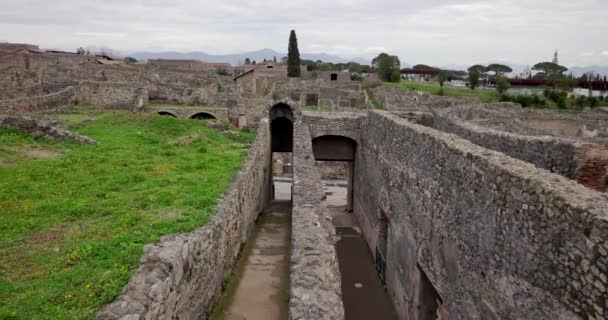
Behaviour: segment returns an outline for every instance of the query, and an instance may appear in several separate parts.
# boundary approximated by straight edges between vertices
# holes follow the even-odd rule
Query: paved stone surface
[[[340,238],[337,244],[337,251],[341,277],[341,283],[346,320],[360,320],[377,319],[388,320],[397,318],[390,297],[381,282],[376,272],[373,257],[364,238],[361,233],[353,213],[346,211],[346,203],[347,189],[343,187],[326,186],[325,190],[327,197],[326,201],[333,223]]]
[[[252,250],[249,256],[235,291],[224,316],[219,319],[230,320],[234,319],[253,320],[278,320],[287,318],[287,305],[286,292],[289,276],[289,229],[291,209],[290,202],[284,200],[280,202],[274,202],[261,219],[258,233]]]

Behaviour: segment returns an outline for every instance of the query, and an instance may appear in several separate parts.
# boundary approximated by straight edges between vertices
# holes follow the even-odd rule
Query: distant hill
[[[125,55],[131,56],[139,60],[156,59],[195,59],[210,62],[225,62],[236,65],[245,61],[246,57],[261,63],[264,59],[271,60],[275,57],[279,60],[288,54],[281,53],[271,49],[261,49],[263,50],[223,55],[214,55],[199,51],[187,52],[177,52],[173,51],[157,52],[137,52],[125,53]],[[355,62],[363,64],[369,64],[371,60],[360,58],[356,58],[348,59],[333,55],[322,53],[301,53],[301,59],[338,63]]]

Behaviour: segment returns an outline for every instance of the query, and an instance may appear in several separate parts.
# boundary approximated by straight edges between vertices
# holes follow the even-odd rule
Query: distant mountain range
[[[234,65],[245,62],[246,57],[261,63],[264,59],[273,60],[274,56],[278,60],[287,55],[286,53],[281,53],[271,49],[261,49],[263,50],[223,55],[213,55],[198,51],[184,53],[171,51],[161,52],[133,52],[124,54],[140,60],[155,59],[195,59],[214,63],[225,62]],[[324,53],[302,53],[301,56],[302,59],[335,63],[356,62],[362,64],[369,64],[371,61],[367,59],[358,57],[350,59],[343,58],[338,56]]]

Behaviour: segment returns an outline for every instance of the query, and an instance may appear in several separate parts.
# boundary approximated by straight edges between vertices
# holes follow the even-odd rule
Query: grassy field
[[[144,244],[156,241],[161,235],[190,231],[205,224],[222,194],[228,187],[247,154],[244,144],[253,141],[254,133],[242,132],[237,136],[225,134],[209,129],[196,120],[180,120],[170,117],[121,113],[77,113],[58,116],[79,132],[100,141],[96,146],[33,139],[21,133],[4,129],[0,130],[0,286],[0,319],[90,319],[99,307],[112,301],[118,294],[137,266]]]
[[[472,90],[467,88],[459,88],[444,86],[443,89],[444,96],[470,98],[476,98],[483,102],[489,102],[498,100],[494,91],[481,89]],[[402,80],[400,83],[393,83],[385,82],[384,85],[390,87],[402,88],[419,91],[427,92],[434,95],[439,95],[441,86],[437,83],[425,83]]]

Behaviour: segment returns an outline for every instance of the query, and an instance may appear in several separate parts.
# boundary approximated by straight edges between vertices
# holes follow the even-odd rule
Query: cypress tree
[[[288,52],[288,77],[300,77],[300,57],[295,30],[291,30],[289,41]]]

